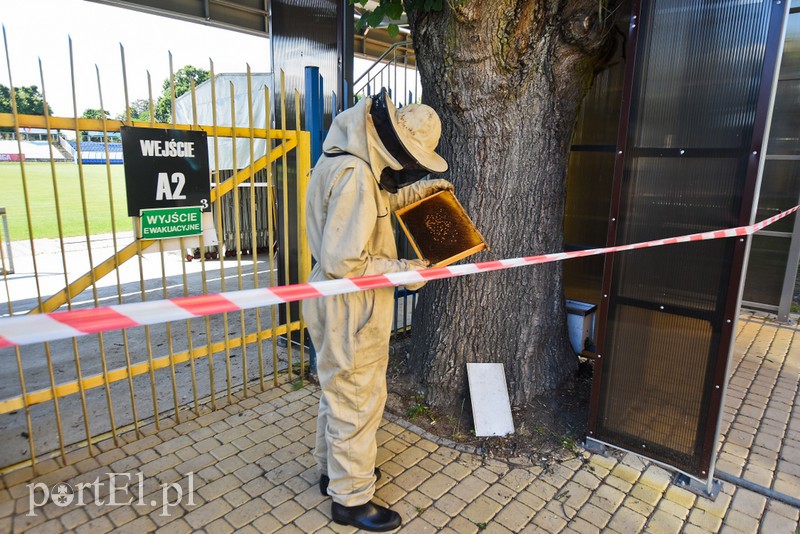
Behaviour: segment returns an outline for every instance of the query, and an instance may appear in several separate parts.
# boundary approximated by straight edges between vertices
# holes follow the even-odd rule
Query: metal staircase
[[[371,95],[379,91],[383,87],[387,88],[393,101],[398,107],[408,104],[421,101],[421,85],[417,74],[415,54],[411,40],[395,43],[390,47],[361,75],[354,82],[354,94],[356,99]]]

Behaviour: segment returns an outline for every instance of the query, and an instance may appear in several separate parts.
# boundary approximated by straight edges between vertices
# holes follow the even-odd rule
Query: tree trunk
[[[444,3],[442,12],[411,13],[412,30],[425,103],[437,109],[444,123],[439,150],[451,166],[445,177],[454,182],[456,194],[492,248],[471,260],[503,259],[563,250],[563,219],[566,189],[567,152],[578,107],[602,58],[608,52],[610,37],[598,19],[597,1],[474,1]],[[466,362],[504,362],[512,404],[519,405],[558,386],[576,368],[577,360],[568,343],[561,264],[553,263],[428,283],[415,313],[411,368],[429,404],[442,408],[459,406],[466,389]]]

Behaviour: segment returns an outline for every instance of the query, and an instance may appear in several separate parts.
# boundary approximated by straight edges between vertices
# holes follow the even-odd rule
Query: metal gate
[[[304,195],[310,170],[310,139],[307,132],[286,129],[286,95],[282,73],[279,103],[272,102],[268,86],[254,86],[247,69],[247,123],[237,125],[234,89],[211,98],[231,100],[229,127],[214,110],[211,123],[198,124],[194,83],[191,88],[194,121],[186,125],[176,122],[174,79],[172,71],[172,120],[164,125],[154,122],[152,90],[149,122],[131,121],[124,50],[120,48],[128,114],[125,120],[77,118],[49,116],[43,75],[44,115],[21,115],[16,112],[0,114],[0,128],[13,135],[19,156],[14,163],[0,163],[3,198],[14,201],[4,206],[17,220],[10,234],[27,240],[12,242],[16,274],[0,268],[0,317],[75,309],[277,285],[278,275],[293,263],[301,279],[307,279],[311,261],[305,237]],[[207,403],[212,410],[269,387],[304,378],[306,356],[304,347],[278,346],[278,337],[304,330],[302,316],[281,324],[275,306],[110,332],[63,341],[0,350],[0,429],[4,436],[0,467],[36,466],[43,458],[55,457],[65,464],[73,460],[72,451],[95,453],[93,444],[110,436],[121,446],[120,433],[132,429],[138,439],[148,425],[158,429],[181,422],[186,409],[199,414]],[[185,237],[168,244],[137,238],[137,223],[118,213],[125,204],[121,166],[111,164],[116,147],[111,137],[123,126],[205,131],[217,155],[223,140],[230,139],[235,161],[236,139],[248,140],[249,163],[227,172],[211,161],[211,200],[217,237],[227,236],[227,255],[203,234],[195,244]],[[26,127],[46,130],[49,155],[44,162],[25,161],[28,146],[21,136]],[[276,190],[288,191],[290,167],[300,193],[278,216]],[[263,99],[265,111],[260,123],[271,126],[276,106],[282,119],[277,128],[258,127],[252,104],[254,98]],[[273,245],[279,235],[296,250],[297,257],[280,256]],[[80,131],[102,132],[103,143],[90,147],[80,141]],[[87,150],[99,150],[101,165],[89,165],[82,156]],[[63,143],[73,146],[75,163],[59,154]],[[300,125],[300,94],[293,92],[296,124]],[[14,94],[10,55],[6,46],[8,77]],[[0,246],[0,265],[10,264],[5,247]],[[97,92],[100,110],[104,109],[98,69]],[[257,139],[267,146],[263,154],[254,152]],[[61,133],[75,132],[74,147]],[[210,62],[212,93],[216,75]],[[70,66],[74,61],[70,42]]]

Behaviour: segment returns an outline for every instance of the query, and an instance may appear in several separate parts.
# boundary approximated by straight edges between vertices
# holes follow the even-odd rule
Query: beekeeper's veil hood
[[[368,162],[383,188],[393,193],[433,172],[445,172],[448,167],[447,162],[435,152],[441,133],[441,122],[435,111],[425,104],[410,104],[397,111],[384,88],[378,95],[363,100],[353,107],[337,116],[325,141],[323,149],[328,156],[338,153],[350,153]]]

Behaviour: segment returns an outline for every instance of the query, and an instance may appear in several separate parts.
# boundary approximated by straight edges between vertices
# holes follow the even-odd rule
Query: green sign
[[[162,239],[197,235],[202,233],[202,223],[201,206],[194,207],[181,207],[146,209],[140,210],[141,230],[141,238],[146,239]]]

